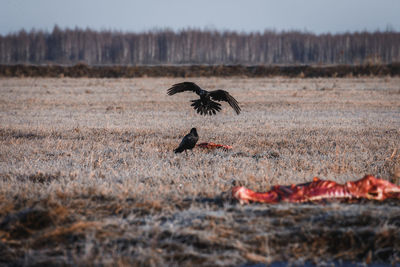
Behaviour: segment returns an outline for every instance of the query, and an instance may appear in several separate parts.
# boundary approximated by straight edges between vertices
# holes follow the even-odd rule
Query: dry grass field
[[[203,117],[195,113],[188,102],[196,96],[190,92],[167,97],[166,91],[171,85],[185,80],[174,78],[101,79],[2,78],[0,84],[0,264],[29,265],[187,265],[242,265],[260,263],[320,264],[350,262],[400,264],[400,209],[398,201],[317,204],[241,205],[231,200],[229,194],[233,182],[244,184],[253,190],[266,191],[271,185],[308,182],[315,176],[340,182],[358,179],[367,173],[400,183],[400,78],[318,78],[314,79],[258,78],[237,78],[190,78],[205,89],[226,89],[241,103],[242,112],[238,117],[226,102],[218,116]],[[197,128],[202,143],[207,141],[234,146],[231,151],[194,149],[192,153],[175,155],[172,151],[193,126]]]

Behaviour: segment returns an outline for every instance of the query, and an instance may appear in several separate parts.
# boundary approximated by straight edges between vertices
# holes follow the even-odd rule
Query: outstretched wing
[[[213,100],[220,101],[224,101],[228,102],[230,106],[234,109],[237,114],[239,114],[241,110],[238,103],[236,99],[231,96],[227,91],[221,90],[210,91],[210,96]]]
[[[205,91],[199,87],[199,86],[192,82],[181,82],[183,83],[178,83],[173,85],[172,87],[168,89],[167,94],[169,95],[173,95],[177,93],[188,91],[192,91],[199,95],[200,95],[201,91]]]

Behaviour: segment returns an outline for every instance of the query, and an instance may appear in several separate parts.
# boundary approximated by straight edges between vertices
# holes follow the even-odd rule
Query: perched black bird
[[[186,91],[192,91],[199,95],[200,99],[190,101],[194,103],[190,105],[193,106],[196,111],[202,115],[212,115],[221,110],[221,104],[214,101],[224,101],[228,102],[230,106],[234,109],[238,116],[241,110],[236,99],[231,96],[227,91],[221,90],[207,91],[200,88],[199,86],[192,82],[185,82],[181,83],[175,84],[170,88],[169,87],[167,94],[170,95]]]
[[[179,146],[173,151],[176,153],[180,153],[184,151],[187,153],[186,150],[190,150],[194,148],[199,138],[196,128],[192,128],[189,134],[186,135],[182,140]]]

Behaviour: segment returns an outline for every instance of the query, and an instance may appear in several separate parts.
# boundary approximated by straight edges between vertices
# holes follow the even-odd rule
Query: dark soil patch
[[[271,66],[259,65],[255,66],[235,65],[196,65],[170,66],[166,65],[152,66],[90,66],[82,63],[72,66],[50,65],[43,66],[33,65],[0,65],[0,77],[79,77],[102,78],[123,78],[146,77],[209,77],[213,76],[222,77],[236,76],[251,77],[268,77],[277,76],[306,78],[325,77],[391,76],[400,76],[400,63],[372,65],[344,65],[322,66],[296,65],[298,66]]]

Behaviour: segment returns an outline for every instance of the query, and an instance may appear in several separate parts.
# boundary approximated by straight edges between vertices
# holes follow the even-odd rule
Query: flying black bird
[[[187,153],[186,150],[190,150],[194,148],[199,138],[196,128],[192,128],[189,134],[186,135],[182,140],[179,146],[173,151],[176,153],[180,153],[184,151]]]
[[[200,88],[199,86],[192,82],[181,82],[183,83],[174,84],[167,92],[168,95],[173,95],[177,93],[188,91],[192,91],[199,95],[200,99],[195,100],[191,100],[193,108],[202,115],[212,115],[221,110],[221,104],[214,101],[224,101],[228,102],[230,106],[234,109],[238,116],[241,110],[236,99],[231,96],[227,91],[221,90],[207,91]]]

